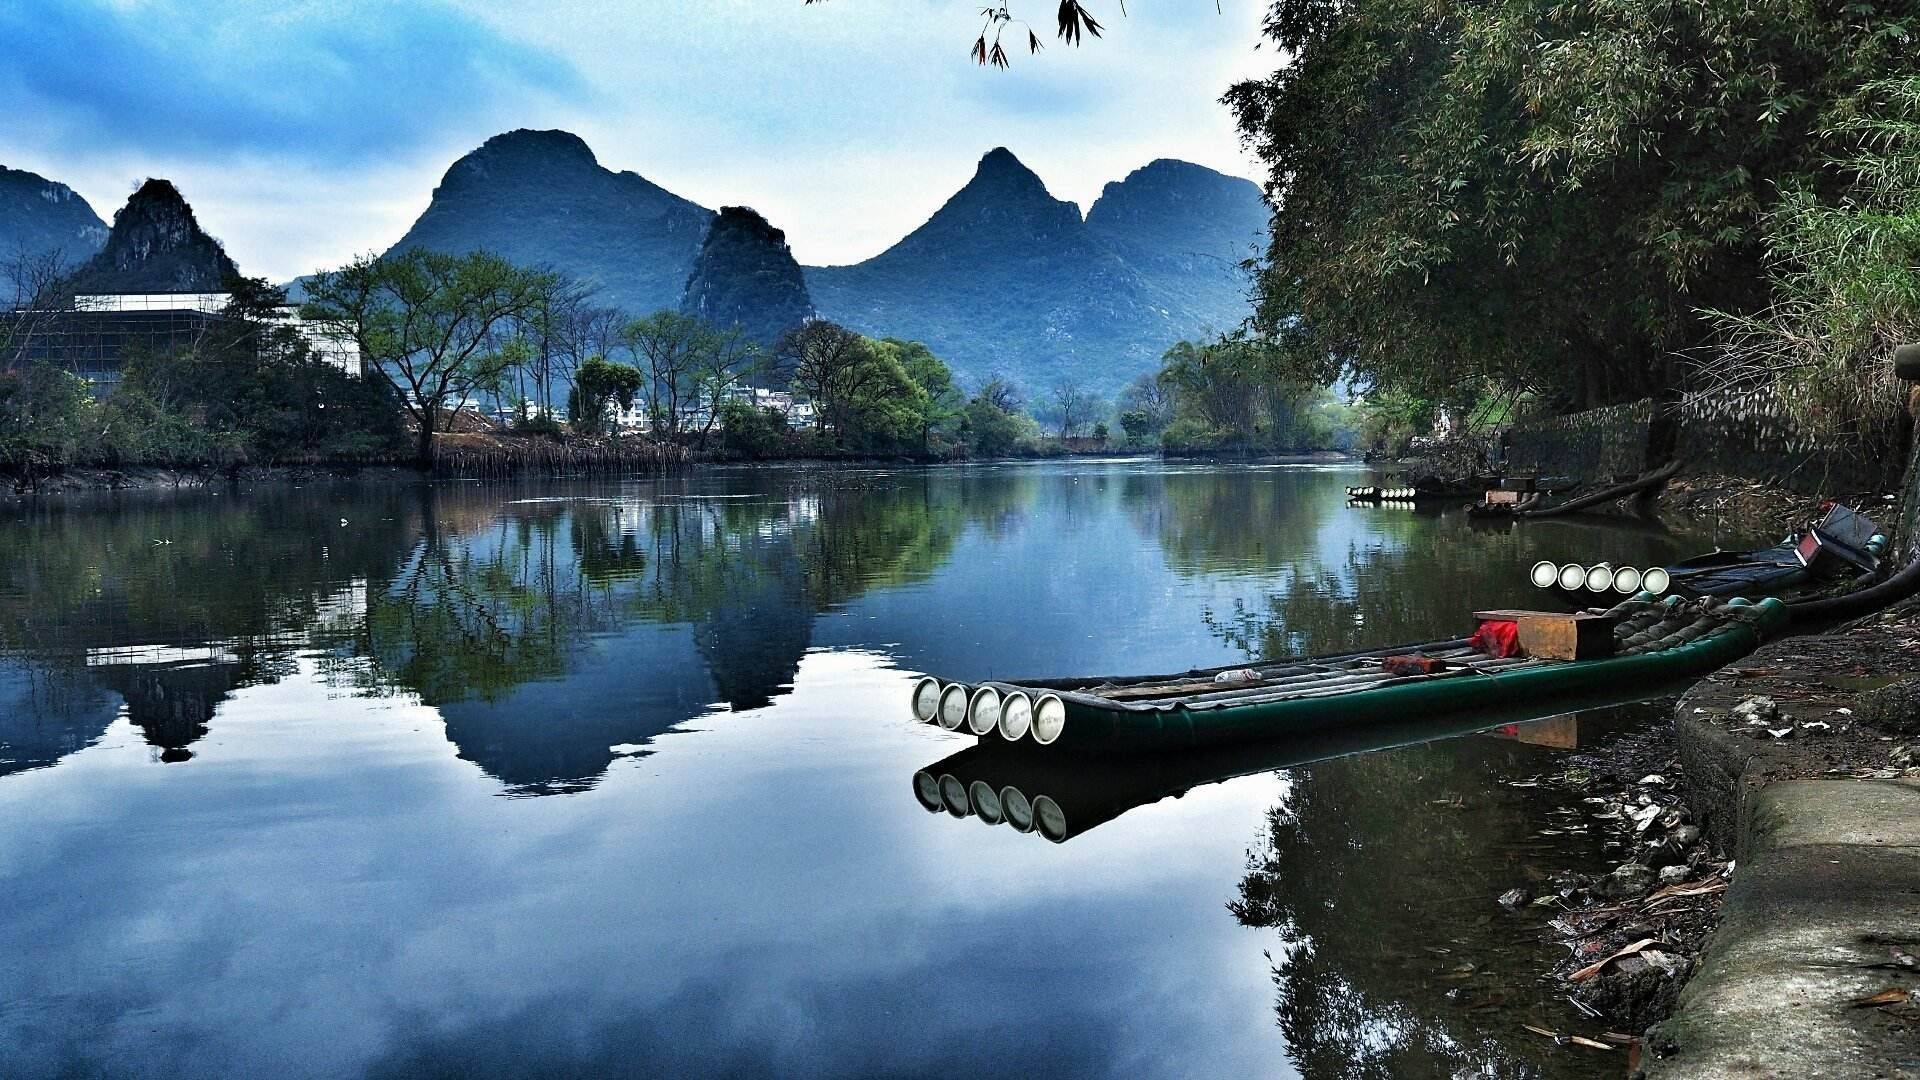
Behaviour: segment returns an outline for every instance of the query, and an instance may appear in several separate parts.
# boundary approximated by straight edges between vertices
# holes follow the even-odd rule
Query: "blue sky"
[[[559,126],[583,135],[607,167],[633,170],[703,205],[752,204],[785,229],[803,262],[848,262],[874,254],[925,218],[965,179],[984,150],[1006,144],[1060,196],[1089,204],[1105,183],[1156,157],[1177,157],[1257,178],[1217,97],[1233,80],[1265,72],[1275,54],[1258,50],[1259,0],[1136,0],[1121,18],[1117,0],[1091,0],[1110,28],[1106,38],[1077,50],[1052,41],[1039,57],[1018,55],[1010,73],[976,68],[966,54],[978,26],[978,0],[645,0],[492,0],[4,0],[0,15],[0,163],[71,183],[105,219],[146,175],[172,177],[247,272],[283,278],[387,246],[406,229],[450,161],[501,130]],[[1047,27],[1052,0],[1014,0],[1013,11]]]

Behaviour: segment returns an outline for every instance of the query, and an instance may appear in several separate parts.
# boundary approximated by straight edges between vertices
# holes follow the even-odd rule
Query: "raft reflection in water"
[[[913,797],[926,811],[1001,825],[1063,843],[1139,807],[1184,794],[1191,788],[1351,755],[1363,754],[1470,734],[1481,734],[1559,749],[1577,747],[1578,713],[1547,716],[1510,712],[1451,718],[1450,722],[1415,720],[1343,731],[1332,730],[1270,743],[1132,758],[1069,760],[1042,758],[1003,743],[981,742],[917,771],[912,778]],[[1584,703],[1590,706],[1619,704],[1615,697]]]

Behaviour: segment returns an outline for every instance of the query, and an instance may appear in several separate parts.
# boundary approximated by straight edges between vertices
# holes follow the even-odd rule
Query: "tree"
[[[589,296],[581,295],[576,302],[570,301],[554,308],[544,319],[548,337],[542,376],[541,404],[551,409],[551,388],[553,384],[572,384],[578,368],[592,357],[608,357],[620,343],[621,330],[629,319],[617,309],[591,304]]]
[[[337,459],[387,455],[404,447],[399,404],[387,381],[365,377],[357,365],[348,370],[314,350],[311,341],[286,320],[286,292],[259,278],[233,277],[224,282],[229,298],[221,319],[188,348],[165,354],[136,353],[126,359],[120,389],[143,397],[160,411],[192,420],[192,425],[216,438],[232,438],[255,460]]]
[[[1166,353],[1158,379],[1173,420],[1163,430],[1163,441],[1172,446],[1198,446],[1240,449],[1295,449],[1327,440],[1332,433],[1313,421],[1328,393],[1322,388],[1296,377],[1286,368],[1280,351],[1265,341],[1231,336],[1212,343],[1179,342]]]
[[[936,433],[943,438],[950,436],[950,429],[958,421],[966,400],[955,382],[950,369],[924,343],[885,337],[879,345],[893,351],[903,369],[922,395],[918,405],[918,449],[923,453],[935,453]]]
[[[668,439],[678,438],[688,405],[698,401],[700,390],[698,382],[711,345],[712,329],[700,318],[664,309],[646,317],[628,322],[621,332],[620,343],[634,359],[634,365],[643,376],[644,396],[650,424],[655,434]]]
[[[962,429],[968,440],[970,450],[977,456],[1002,456],[1011,453],[1032,439],[1037,432],[1037,424],[1022,411],[1022,400],[1018,390],[1010,383],[998,377],[990,379],[968,403],[963,413]]]
[[[0,370],[9,370],[24,362],[37,335],[61,317],[62,311],[71,307],[72,297],[65,273],[66,261],[61,249],[31,250],[22,245],[17,247],[0,262],[0,297],[11,314],[0,322]]]
[[[779,450],[786,440],[787,425],[785,416],[775,408],[760,409],[737,397],[723,401],[720,409],[722,441],[728,451],[747,457],[754,458],[770,456]]]
[[[738,325],[721,330],[708,327],[697,353],[694,369],[694,387],[703,418],[697,440],[704,446],[716,424],[722,423],[722,405],[733,399],[737,390],[750,386],[764,367],[764,357],[758,347]]]
[[[1121,423],[1129,438],[1142,439],[1157,436],[1172,419],[1173,405],[1155,372],[1147,372],[1135,377],[1121,393],[1118,403]]]
[[[608,361],[595,355],[577,368],[569,400],[570,418],[576,429],[584,434],[598,434],[602,429],[609,406],[616,402],[625,410],[630,410],[644,383],[642,373],[632,366]]]
[[[417,461],[430,467],[443,411],[456,416],[475,393],[499,389],[505,366],[496,329],[510,320],[527,316],[554,285],[551,274],[521,268],[485,251],[459,256],[413,248],[402,253],[359,258],[343,268],[318,274],[310,281],[303,316],[328,331],[355,341],[368,371],[378,373],[399,392],[402,404],[417,425]]]
[[[1072,436],[1098,413],[1102,404],[1099,399],[1076,382],[1063,380],[1055,386],[1050,396],[1051,403],[1058,419],[1060,437],[1064,439]]]
[[[1325,384],[1345,368],[1371,384],[1440,399],[1489,380],[1508,392],[1530,392],[1561,408],[1581,408],[1671,391],[1684,372],[1673,358],[1712,336],[1702,308],[1746,315],[1770,302],[1762,224],[1785,190],[1832,193],[1846,181],[1828,165],[1838,149],[1831,127],[1856,109],[1869,79],[1917,71],[1911,42],[1920,18],[1905,0],[1873,0],[1841,7],[1746,0],[1577,0],[1435,7],[1419,0],[1279,0],[1265,26],[1287,63],[1269,78],[1237,85],[1227,94],[1245,139],[1271,170],[1267,194],[1277,206],[1255,324],[1278,346],[1292,377]]]
[[[793,371],[792,384],[816,406],[816,427],[823,432],[844,438],[858,404],[867,393],[891,374],[884,364],[876,362],[873,343],[856,332],[825,320],[814,320],[786,333],[776,347],[776,354],[789,360]]]
[[[1805,429],[1829,438],[1852,437],[1898,454],[1906,418],[1906,394],[1885,361],[1895,347],[1920,337],[1920,154],[1920,75],[1869,83],[1857,114],[1839,121],[1825,134],[1850,146],[1832,170],[1850,181],[1842,193],[1830,194],[1809,186],[1788,189],[1765,225],[1773,297],[1768,307],[1753,314],[1711,312],[1719,337],[1695,357],[1694,377],[1706,388],[1736,393],[1771,390]]]

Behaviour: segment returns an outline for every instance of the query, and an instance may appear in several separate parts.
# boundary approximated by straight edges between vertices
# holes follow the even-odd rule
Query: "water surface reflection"
[[[904,778],[967,745],[901,715],[911,678],[926,669],[961,678],[1218,665],[1275,647],[1322,650],[1454,632],[1464,611],[1526,600],[1518,568],[1535,558],[1671,556],[1705,539],[1579,527],[1479,534],[1458,518],[1347,510],[1338,471],[1073,463],[900,471],[720,470],[668,481],[602,486],[281,489],[30,508],[0,522],[0,875],[11,910],[0,931],[0,1067],[10,1075],[695,1073],[1165,1075],[1351,1075],[1477,1067],[1523,1075],[1543,1060],[1512,1041],[1512,1015],[1553,1015],[1551,994],[1526,986],[1484,1021],[1432,979],[1424,946],[1492,936],[1486,900],[1522,871],[1540,808],[1493,781],[1546,767],[1553,748],[1482,738],[1321,762],[1250,758],[1224,772],[1085,787],[1103,807],[1061,806],[1071,844],[958,824],[905,803]]]

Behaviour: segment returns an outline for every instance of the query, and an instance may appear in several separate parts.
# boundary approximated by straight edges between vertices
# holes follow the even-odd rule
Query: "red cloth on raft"
[[[1476,631],[1467,641],[1470,646],[1494,658],[1506,658],[1521,655],[1517,622],[1510,620],[1488,620],[1481,623]]]

